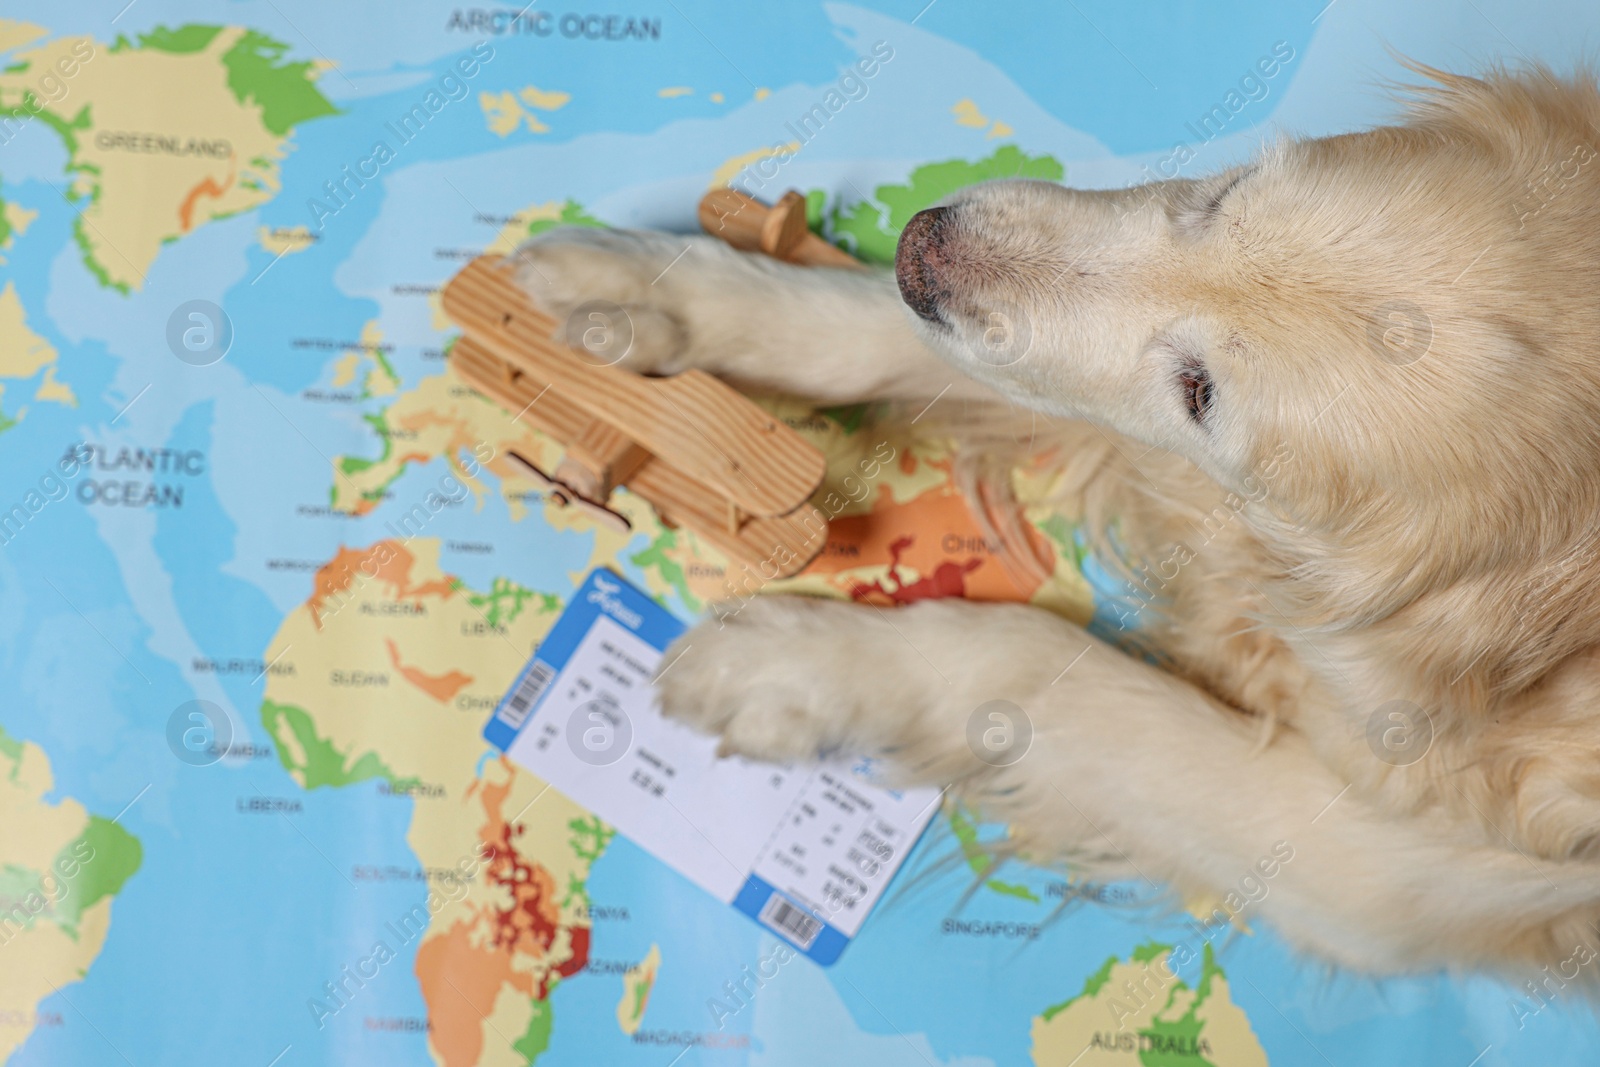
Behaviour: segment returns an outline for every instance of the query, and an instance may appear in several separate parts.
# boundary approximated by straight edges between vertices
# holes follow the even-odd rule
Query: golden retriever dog
[[[1587,74],[1570,80],[1539,69],[1464,77],[1420,68],[1428,83],[1407,91],[1400,124],[1347,135],[1272,143],[1252,162],[1210,177],[1091,192],[1026,180],[980,184],[913,218],[901,234],[895,274],[799,267],[734,251],[714,238],[562,228],[523,246],[520,278],[557,317],[597,297],[624,306],[636,331],[627,366],[660,374],[698,366],[740,384],[834,403],[877,398],[964,412],[969,454],[1010,447],[1017,407],[1041,416],[1031,449],[1057,457],[1060,505],[1128,581],[1126,623],[1146,653],[1133,656],[1034,606],[939,600],[898,608],[766,594],[693,628],[669,654],[658,692],[666,714],[721,737],[724,751],[780,761],[836,751],[885,755],[904,780],[939,784],[1011,830],[1009,850],[1082,876],[1167,882],[1188,900],[1261,884],[1247,911],[1324,960],[1370,973],[1476,970],[1595,983],[1600,914],[1600,163],[1600,94]],[[989,720],[1025,752],[987,754]]]

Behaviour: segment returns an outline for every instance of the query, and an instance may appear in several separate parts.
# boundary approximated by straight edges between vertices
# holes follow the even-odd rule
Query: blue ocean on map
[[[72,107],[0,144],[0,200],[31,215],[1,252],[0,274],[73,403],[41,396],[44,371],[4,379],[0,513],[24,499],[66,454],[89,445],[98,459],[0,548],[0,658],[13,685],[0,707],[0,735],[47,758],[51,783],[33,811],[74,804],[137,840],[137,863],[111,895],[102,944],[73,940],[59,969],[0,942],[0,1062],[16,1067],[213,1064],[657,1065],[1047,1065],[1034,1051],[1037,1019],[1082,995],[1100,969],[1152,945],[1209,944],[1245,1030],[1226,1047],[1261,1050],[1248,1064],[1593,1064],[1600,1024],[1577,1003],[1539,1001],[1489,978],[1372,979],[1322,969],[1257,922],[1203,937],[1181,903],[1145,882],[1083,888],[1058,871],[974,868],[950,818],[938,818],[859,937],[832,969],[796,957],[738,1003],[726,990],[779,942],[619,836],[591,860],[531,856],[543,868],[579,871],[511,920],[475,896],[405,940],[392,932],[441,885],[428,871],[478,847],[497,756],[477,746],[437,799],[382,764],[406,727],[372,720],[372,762],[328,732],[342,695],[307,710],[312,734],[273,733],[262,712],[280,678],[269,652],[306,612],[326,563],[392,538],[406,514],[461,469],[460,450],[401,462],[364,512],[338,505],[347,461],[385,463],[391,443],[373,427],[442,373],[455,329],[439,317],[435,290],[532,207],[569,205],[604,224],[692,231],[697,198],[751,154],[795,139],[788,125],[878,41],[894,48],[866,92],[783,166],[778,187],[826,191],[831,208],[870,199],[929,163],[986,160],[1006,144],[1061,164],[1068,183],[1111,188],[1146,179],[1188,144],[1196,175],[1232,164],[1283,132],[1329,134],[1391,115],[1379,82],[1400,72],[1386,46],[1448,67],[1506,54],[1570,65],[1600,30],[1600,9],[1572,0],[1529,5],[1493,0],[1022,4],[880,0],[754,8],[675,0],[472,8],[404,1],[381,8],[290,0],[148,0],[98,7],[4,4],[0,36],[8,57],[84,35],[101,49],[73,89],[164,40],[174,62],[215,62],[165,32],[202,24],[267,38],[263,68],[288,69],[332,107],[280,131],[274,182],[252,204],[170,233],[124,293],[90,268],[88,250],[138,225],[111,217],[120,173],[107,169],[104,205],[77,194]],[[506,581],[561,605],[598,561],[614,566],[688,620],[702,607],[635,536],[604,560],[596,531],[553,521],[537,493],[511,499],[487,470],[474,490],[430,518],[424,539],[460,598]],[[175,307],[198,299],[224,309],[234,337],[226,356],[206,367],[177,360],[166,338]],[[1189,125],[1278,43],[1295,58],[1219,136],[1198,141]],[[204,766],[183,762],[169,742],[169,719],[192,700],[220,709],[234,752]],[[561,928],[539,952],[518,954],[493,992],[475,986],[505,929],[524,919]],[[376,364],[361,339],[376,329],[395,390],[329,402],[341,362],[357,357],[356,385]],[[493,52],[411,137],[396,126],[478,46]],[[461,830],[445,862],[420,829],[423,805],[448,805]],[[129,82],[89,102],[88,118],[137,105],[144,75],[130,67]],[[41,849],[21,819],[0,829],[0,869]],[[448,708],[450,737],[476,737],[485,716]],[[148,129],[190,136],[157,107],[171,98],[151,89]],[[164,470],[109,469],[124,452],[168,456]],[[373,177],[349,179],[381,141],[393,156]],[[159,179],[139,177],[164,218],[175,209]],[[577,829],[543,826],[520,840],[576,840]],[[148,482],[182,497],[130,506]],[[661,962],[640,994],[635,966],[654,952]],[[303,246],[285,254],[271,235],[305,229]],[[435,649],[388,644],[394,666]],[[432,938],[455,954],[434,983]],[[0,105],[20,106],[20,93],[0,73]],[[396,595],[439,611],[443,592]],[[1101,626],[1114,581],[1100,572]],[[1159,767],[1128,767],[1160,788]]]

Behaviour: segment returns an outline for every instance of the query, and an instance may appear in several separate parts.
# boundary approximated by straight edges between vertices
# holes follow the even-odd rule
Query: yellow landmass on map
[[[650,995],[656,980],[661,962],[661,954],[658,945],[653,944],[644,959],[626,971],[623,976],[623,991],[616,1010],[618,1024],[623,1033],[631,1037],[641,1026]]]
[[[49,31],[44,27],[18,20],[0,19],[0,52],[7,52],[26,45],[46,35]]]
[[[484,113],[488,130],[504,138],[516,130],[522,122],[523,111],[512,92],[508,90],[498,94],[485,91],[479,94],[480,106]]]
[[[990,120],[982,114],[975,102],[970,99],[962,99],[955,104],[952,109],[957,125],[976,128],[983,128],[989,125]]]
[[[34,401],[63,403],[69,406],[76,406],[76,397],[70,386],[56,379],[57,350],[27,326],[25,311],[12,281],[7,281],[0,293],[0,378],[32,379],[43,368],[46,373],[34,393]],[[19,419],[27,412],[25,408],[18,410],[12,418]]]
[[[17,237],[23,235],[39,213],[9,201],[4,204],[3,211],[5,223],[9,230],[3,242],[0,242],[0,251],[7,251],[12,248]],[[0,266],[7,261],[0,255]]]
[[[50,344],[31,330],[26,323],[26,316],[13,281],[8,280],[0,293],[0,378],[30,378],[57,359],[57,352]]]
[[[1196,1010],[1196,1017],[1207,1035],[1217,1063],[1247,1067],[1267,1067],[1267,1058],[1243,1010],[1231,1000],[1228,980],[1219,974],[1213,981],[1212,996],[1206,999]]]
[[[504,758],[484,760],[483,724],[558,615],[558,600],[502,581],[479,593],[439,571],[437,539],[417,537],[345,549],[316,575],[312,596],[285,619],[267,652],[281,667],[269,676],[262,715],[287,770],[305,788],[355,785],[374,778],[390,793],[414,801],[407,841],[430,876],[426,913],[404,918],[392,929],[417,941],[415,973],[428,1007],[430,1047],[442,1067],[525,1064],[498,1034],[514,1039],[547,1018],[549,988],[587,963],[589,938],[588,900],[583,888],[591,864],[610,840],[610,828]]]
[[[694,91],[692,87],[680,86],[661,88],[657,94],[659,98],[668,99],[679,98],[692,95]]]
[[[566,92],[541,90],[533,86],[529,86],[521,89],[518,95],[526,106],[543,110],[556,110],[566,105],[571,100],[571,94]]]
[[[497,615],[438,570],[438,539],[418,537],[345,550],[317,575],[317,593],[287,617],[266,654],[268,659],[283,652],[295,671],[271,674],[265,691],[269,703],[302,709],[316,722],[318,736],[355,766],[382,739],[381,764],[398,780],[417,778],[433,783],[448,768],[470,768],[484,749],[479,732],[488,712],[509,685],[555,616],[533,594]],[[345,766],[318,771],[312,748],[289,727],[295,716],[284,716],[274,735],[289,749],[304,748],[305,756],[291,771],[305,784],[348,771]],[[430,691],[405,677],[396,661],[425,676],[464,675],[470,680],[443,703]]]
[[[75,70],[59,103],[46,104],[50,122],[68,146],[74,193],[87,201],[77,226],[87,265],[104,284],[126,292],[143,286],[145,274],[164,244],[211,220],[250,210],[271,198],[279,189],[279,162],[286,153],[287,134],[270,131],[261,102],[237,97],[230,87],[224,57],[248,31],[226,27],[201,49],[181,53],[146,47],[116,49],[86,37],[62,37],[14,56],[13,61],[28,67],[0,74],[0,105],[9,110],[21,106],[27,94],[37,92],[38,72],[66,62]]]
[[[40,924],[4,946],[6,967],[0,969],[0,1062],[7,1057],[28,1038],[33,1028],[33,1014],[38,1004],[55,993],[58,987],[81,980],[102,949],[110,924],[112,902],[108,897],[90,908],[80,920],[76,937],[54,924]]]
[[[709,184],[710,188],[719,188],[728,185],[739,173],[752,164],[777,156],[787,156],[799,151],[801,145],[797,140],[780,146],[770,146],[756,149],[730,158],[716,168]]]
[[[107,868],[129,857],[113,855],[111,846],[90,831],[91,818],[82,805],[72,799],[47,800],[55,788],[49,761],[43,750],[30,742],[16,742],[0,732],[0,834],[0,1063],[26,1040],[33,1028],[37,1006],[61,987],[81,980],[99,954],[109,928],[113,895],[125,874],[114,877]],[[94,893],[95,878],[107,878],[106,893]],[[132,838],[113,827],[116,837],[131,842]],[[133,844],[132,863],[137,866],[137,845]]]
[[[570,102],[571,94],[566,92],[542,90],[530,85],[516,92],[505,90],[498,93],[484,91],[479,94],[479,102],[489,130],[501,137],[507,137],[524,124],[530,132],[539,133],[548,132],[550,128],[535,112],[558,110]]]
[[[335,360],[334,373],[330,384],[334,388],[341,388],[351,384],[354,380],[362,359],[361,353],[353,351],[347,351]]]
[[[1144,1062],[1212,1064],[1234,1067],[1267,1067],[1267,1058],[1245,1014],[1231,1001],[1227,980],[1206,944],[1198,984],[1192,988],[1171,969],[1171,948],[1153,945],[1143,947],[1126,960],[1112,959],[1086,981],[1082,993],[1043,1012],[1033,1020],[1031,1056],[1037,1067],[1059,1067],[1070,1062],[1078,1067],[1127,1067]]]
[[[299,225],[292,227],[260,227],[258,231],[258,240],[262,247],[275,255],[297,253],[305,250],[313,245],[317,239],[308,226]]]
[[[39,871],[48,870],[57,854],[84,830],[89,815],[80,803],[68,797],[54,804],[44,800],[54,789],[53,773],[47,756],[39,746],[30,742],[12,742],[7,739],[0,751],[0,824],[9,827],[0,856],[4,865]]]
[[[965,98],[956,103],[951,109],[957,125],[970,128],[983,129],[987,127],[989,131],[986,136],[990,139],[1009,136],[1015,132],[1010,126],[1003,122],[991,119],[982,113],[978,106],[973,100]]]
[[[76,395],[68,384],[55,380],[56,367],[52,366],[47,369],[44,377],[35,393],[34,400],[42,402],[55,402],[74,407],[78,404]]]

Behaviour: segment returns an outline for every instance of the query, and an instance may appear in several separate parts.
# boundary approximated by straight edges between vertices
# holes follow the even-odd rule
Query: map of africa
[[[980,843],[1006,832],[952,806],[941,812],[882,905],[835,967],[819,969],[482,742],[481,726],[591,568],[610,565],[687,620],[733,587],[725,559],[623,492],[624,534],[546,499],[508,454],[554,464],[560,448],[454,378],[437,290],[462,264],[561,223],[693,230],[696,201],[727,183],[768,199],[802,190],[814,230],[866,260],[885,263],[909,215],[971,182],[1014,175],[1097,187],[1205,173],[1239,160],[1280,129],[1320,135],[1383,120],[1390,108],[1373,84],[1398,70],[1383,45],[1444,66],[1498,55],[1568,64],[1600,13],[1573,0],[1532,9],[1503,0],[1172,3],[1149,13],[1107,0],[995,7],[954,0],[743,8],[688,0],[486,7],[140,0],[95,11],[0,3],[0,654],[11,684],[0,709],[0,1063],[23,1067],[93,1064],[784,1065],[978,1065],[1589,1064],[1600,1045],[1600,1023],[1558,989],[1435,976],[1373,982],[1295,957],[1241,898],[1171,902],[1146,883],[1086,884],[1067,871],[989,867]],[[807,572],[774,588],[895,605],[939,595],[1027,601],[1113,631],[1118,593],[1026,469],[1016,478],[1037,563],[1002,560],[963,501],[943,447],[880,437],[866,409],[761,401],[825,451],[831,541]],[[1127,767],[1159,790],[1161,767]]]

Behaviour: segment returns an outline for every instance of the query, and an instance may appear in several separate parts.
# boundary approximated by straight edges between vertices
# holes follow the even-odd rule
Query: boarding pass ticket
[[[716,741],[662,717],[653,702],[652,679],[665,649],[686,627],[673,615],[608,569],[591,573],[485,727],[485,739],[681,874],[766,927],[820,964],[832,964],[854,936],[937,809],[935,790],[893,790],[872,783],[870,761],[781,766],[716,756]]]

